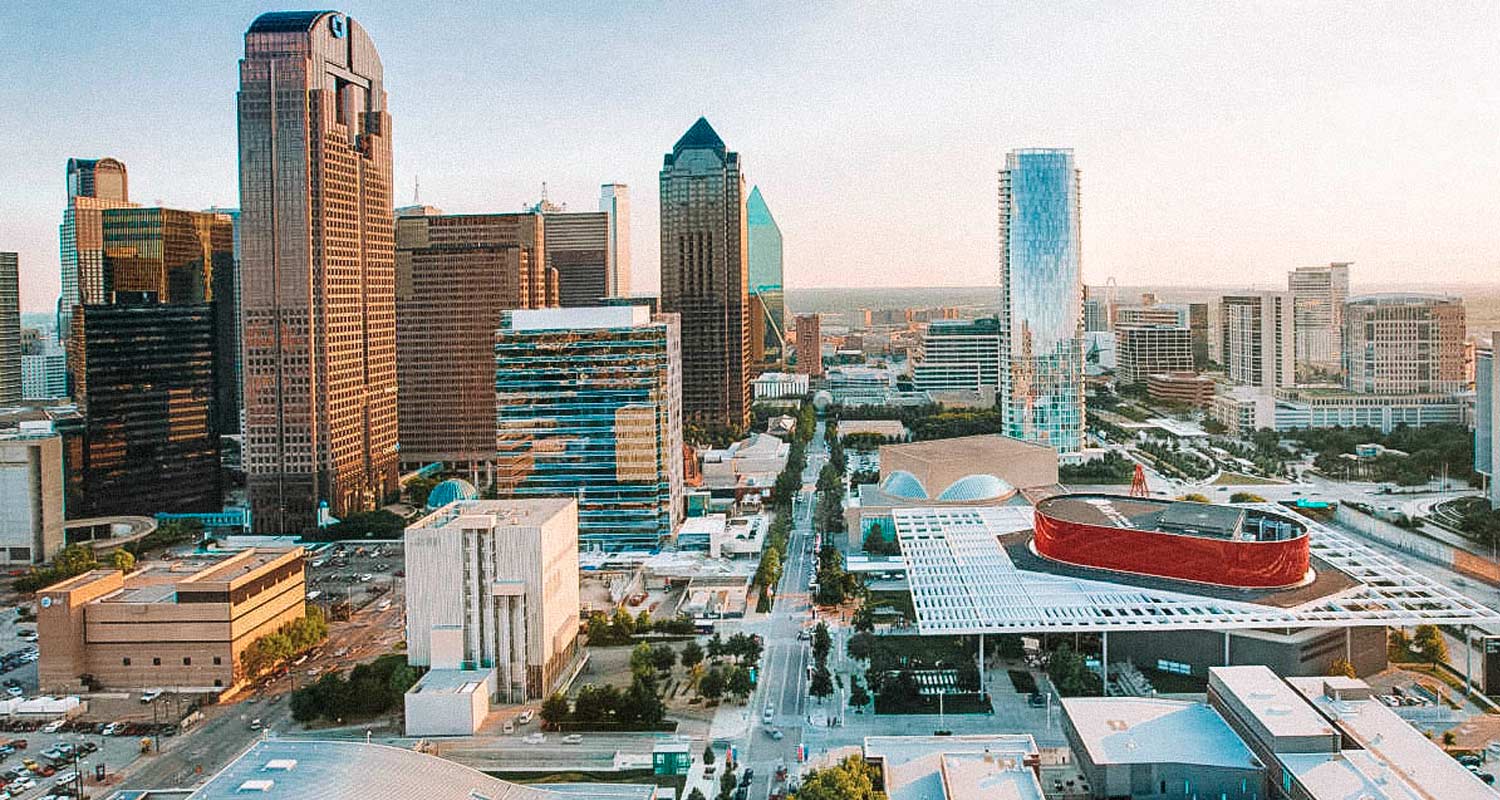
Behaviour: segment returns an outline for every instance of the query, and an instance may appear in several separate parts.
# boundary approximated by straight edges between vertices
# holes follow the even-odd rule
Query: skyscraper
[[[1284,292],[1258,292],[1248,294],[1224,296],[1221,300],[1221,351],[1226,376],[1234,383],[1270,390],[1295,385],[1294,323],[1292,294]]]
[[[987,389],[993,391],[998,388],[1000,326],[997,318],[985,317],[973,320],[942,320],[929,323],[919,340],[915,362],[912,367],[913,382],[918,391],[962,390],[976,392]]]
[[[1115,332],[1116,337],[1117,381],[1122,385],[1146,383],[1148,376],[1161,373],[1191,373],[1193,366],[1193,349],[1191,331],[1187,326],[1152,324],[1118,325]]]
[[[1008,152],[1005,167],[999,172],[999,209],[1001,312],[1000,400],[1004,435],[1049,445],[1063,453],[1076,452],[1082,448],[1084,424],[1082,287],[1081,283],[1079,176],[1071,149],[1025,149]]]
[[[596,306],[609,296],[613,270],[610,246],[611,222],[608,212],[569,212],[565,210],[547,208],[545,204],[538,204],[532,211],[545,214],[545,266],[556,272],[558,288],[558,304],[565,307]]]
[[[783,282],[783,241],[781,232],[757,185],[752,190],[746,204],[748,239],[748,293],[759,300],[761,311],[751,328],[752,350],[758,352],[763,362],[778,363],[783,359],[785,332],[785,316]]]
[[[494,337],[504,310],[538,308],[550,305],[544,256],[546,224],[541,213],[443,215],[428,207],[420,212],[404,209],[396,221],[397,351],[402,469],[416,469],[433,462],[442,462],[446,469],[466,474],[474,484],[483,488],[491,482],[496,450],[496,415]]]
[[[796,372],[814,377],[822,377],[824,374],[821,351],[821,333],[820,318],[817,313],[803,315],[798,315],[795,320],[796,348],[797,355]]]
[[[1349,293],[1349,262],[1335,262],[1324,266],[1300,267],[1288,273],[1288,289],[1293,296],[1296,370],[1299,377],[1308,378],[1320,375],[1334,375],[1340,371],[1341,338],[1343,321],[1343,308]]]
[[[725,424],[742,427],[748,425],[750,400],[747,282],[747,225],[743,175],[738,152],[730,152],[706,119],[700,117],[665,156],[660,178],[661,218],[661,310],[680,315],[683,362],[683,412],[692,422]]]
[[[1343,362],[1346,388],[1356,393],[1389,395],[1442,394],[1462,391],[1467,383],[1464,372],[1464,343],[1466,332],[1466,315],[1463,301],[1456,297],[1403,293],[1360,296],[1349,301],[1343,307]]]
[[[630,214],[629,188],[626,184],[612,183],[601,185],[600,210],[609,214],[609,252],[612,269],[609,275],[608,296],[613,297],[622,297],[630,295],[632,290],[631,275]]]
[[[72,335],[73,308],[82,304],[107,302],[105,295],[106,279],[103,266],[102,211],[106,209],[132,207],[128,195],[128,178],[125,164],[113,158],[93,159],[70,158],[67,163],[67,201],[59,231],[61,276],[61,289],[57,310],[57,330],[59,341],[65,340]]]
[[[391,140],[380,58],[369,36],[357,22],[336,11],[262,13],[246,31],[238,96],[245,416],[244,458],[254,531],[299,532],[316,526],[323,502],[335,517],[375,507],[397,489],[397,410]]]
[[[19,305],[19,254],[12,252],[0,252],[0,406],[18,403],[22,398],[22,342]]]

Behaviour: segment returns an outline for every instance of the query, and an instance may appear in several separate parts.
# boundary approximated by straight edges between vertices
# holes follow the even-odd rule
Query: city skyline
[[[404,204],[420,175],[423,199],[452,213],[517,211],[547,180],[554,196],[581,210],[592,206],[601,182],[637,186],[632,223],[635,293],[655,291],[657,200],[651,182],[661,144],[702,113],[757,166],[752,179],[777,199],[777,217],[789,242],[789,287],[994,285],[995,234],[989,198],[1006,150],[1031,146],[1072,147],[1089,169],[1091,224],[1084,236],[1085,282],[1192,284],[1209,264],[1216,282],[1276,283],[1279,275],[1301,265],[1351,259],[1370,284],[1400,280],[1415,270],[1437,282],[1478,282],[1493,271],[1496,236],[1489,229],[1500,203],[1481,190],[1500,169],[1500,159],[1483,140],[1500,113],[1479,100],[1495,92],[1482,33],[1500,24],[1500,9],[1479,7],[1436,16],[1396,6],[1377,16],[1330,4],[1306,9],[1191,9],[1157,20],[1147,7],[1123,7],[1108,17],[1030,6],[1002,10],[953,9],[866,19],[851,7],[769,9],[768,24],[726,41],[721,23],[735,8],[660,28],[664,10],[520,9],[508,17],[451,6],[429,12],[371,3],[346,9],[380,40],[401,124],[394,133],[394,199]],[[148,26],[121,7],[90,15],[104,37],[152,45],[106,51],[64,37],[44,60],[12,47],[0,65],[17,79],[0,90],[11,106],[40,112],[0,122],[0,137],[19,144],[0,169],[0,182],[20,188],[0,199],[0,246],[21,253],[23,309],[47,311],[57,299],[59,178],[68,157],[119,158],[134,171],[135,202],[189,209],[235,204],[234,52],[238,32],[270,4],[237,3],[207,8],[181,6]],[[502,56],[444,42],[453,28],[509,30],[524,46]],[[10,11],[20,37],[41,37],[62,27],[76,7],[61,5]],[[556,112],[496,132],[483,100],[537,105],[545,94]],[[676,36],[672,57],[639,64],[627,43]],[[604,54],[581,68],[551,57],[592,36]],[[825,37],[855,25],[863,34],[850,52],[824,53]],[[1328,58],[1327,29],[1358,59]],[[946,224],[932,227],[916,209],[944,208]],[[434,74],[505,77],[434,82]],[[808,162],[840,180],[809,180]],[[868,223],[876,205],[888,209],[887,225]]]

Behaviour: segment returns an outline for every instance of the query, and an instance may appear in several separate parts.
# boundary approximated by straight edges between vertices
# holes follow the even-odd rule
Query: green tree
[[[702,753],[702,762],[706,765],[711,765],[714,763],[716,755],[711,742],[707,742]]]
[[[635,622],[635,632],[642,634],[650,632],[653,628],[653,622],[649,609],[642,609],[637,616]]]
[[[701,696],[710,701],[715,701],[722,697],[726,687],[724,677],[720,669],[714,668],[709,670],[700,680],[698,686],[698,691]]]
[[[120,549],[115,549],[110,554],[110,566],[115,569],[128,573],[134,570],[136,562],[135,556],[126,550]]]
[[[1060,693],[1065,696],[1096,696],[1102,693],[1098,676],[1087,668],[1083,656],[1064,643],[1050,655],[1047,671],[1049,676]]]
[[[851,684],[850,703],[851,707],[862,707],[869,704],[870,698],[868,691],[862,683],[858,680],[857,676],[851,676]]]
[[[724,642],[720,634],[716,631],[709,639],[706,646],[706,653],[709,658],[716,659],[725,655]]]
[[[654,646],[651,651],[652,662],[658,672],[666,673],[670,671],[677,659],[677,655],[670,646],[664,644]]]
[[[768,547],[762,555],[755,577],[754,582],[763,587],[775,585],[781,574],[781,557],[778,549],[774,547]]]
[[[586,684],[579,689],[573,704],[572,718],[582,723],[598,723],[607,721],[617,713],[621,703],[620,691],[613,686],[606,684],[602,685]]]
[[[1261,503],[1266,502],[1265,498],[1259,495],[1249,492],[1240,491],[1230,494],[1229,503]]]
[[[856,632],[873,632],[874,628],[874,618],[871,603],[867,601],[856,610],[852,616],[852,626]]]
[[[729,672],[726,688],[730,694],[742,699],[747,697],[752,693],[754,688],[747,668],[743,666],[737,666]]]
[[[1181,501],[1204,503],[1210,503],[1211,501],[1209,497],[1200,493],[1190,493],[1179,496],[1177,499]]]
[[[810,682],[809,693],[820,701],[833,693],[834,689],[831,674],[825,665],[820,665],[815,668]]]
[[[852,755],[836,766],[812,771],[804,779],[796,795],[796,800],[885,800],[885,793],[876,790],[875,785],[878,775],[877,770],[858,755]]]
[[[635,618],[622,608],[618,608],[614,613],[611,622],[612,634],[620,639],[625,639],[635,634]]]
[[[652,674],[656,665],[653,655],[653,647],[648,643],[643,642],[636,645],[631,652],[630,665],[632,675]]]
[[[1412,660],[1411,639],[1403,628],[1389,628],[1388,633],[1388,660],[1395,662],[1407,662]]]
[[[814,659],[820,664],[825,664],[831,648],[831,637],[826,623],[820,621],[814,629],[811,648]]]
[[[849,657],[858,660],[869,660],[874,650],[876,639],[873,633],[861,631],[850,637],[847,644],[847,650]]]
[[[700,788],[694,787],[688,795],[686,800],[708,800]]]
[[[665,706],[657,694],[654,679],[648,676],[637,675],[621,698],[620,715],[628,721],[647,726],[654,726],[661,722],[665,714]]]
[[[720,790],[718,796],[718,800],[732,800],[738,786],[738,780],[731,769],[726,768],[722,774],[720,780]]]
[[[1341,676],[1351,678],[1356,678],[1357,674],[1355,668],[1349,660],[1343,657],[1336,657],[1330,664],[1327,674],[1331,676]]]
[[[569,704],[565,695],[560,692],[555,692],[543,701],[540,711],[541,718],[548,725],[554,727],[567,719],[570,712]]]
[[[588,622],[587,635],[589,643],[595,646],[600,646],[610,642],[610,625],[608,619],[602,611],[595,611],[590,614]]]
[[[684,646],[679,656],[679,660],[683,667],[690,670],[702,662],[704,654],[700,645],[694,640],[689,640]]]
[[[1438,627],[1434,625],[1420,625],[1416,629],[1412,644],[1422,661],[1432,664],[1446,663],[1448,656],[1446,644]]]

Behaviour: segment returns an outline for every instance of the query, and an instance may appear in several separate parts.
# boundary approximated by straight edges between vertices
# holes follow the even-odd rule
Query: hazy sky
[[[631,184],[636,292],[657,288],[657,176],[663,154],[700,114],[707,116],[759,186],[785,234],[786,282],[791,287],[977,285],[996,283],[996,171],[1008,148],[1072,146],[1082,171],[1084,276],[1090,282],[1209,284],[1276,283],[1295,265],[1354,260],[1354,282],[1492,281],[1500,277],[1500,96],[1495,44],[1500,3],[906,3],[417,3],[345,2],[382,52],[393,123],[398,205],[408,203],[419,174],[422,201],[452,211],[516,211],[548,182],[551,199],[592,210],[601,181]],[[203,3],[4,3],[0,17],[0,248],[21,251],[25,309],[51,309],[57,293],[57,239],[67,157],[115,156],[128,163],[132,200],[188,208],[237,204],[235,93],[244,29],[258,12],[287,6],[217,0]]]

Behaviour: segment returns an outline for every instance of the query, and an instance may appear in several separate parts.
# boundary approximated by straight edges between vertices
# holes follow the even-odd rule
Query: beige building
[[[42,563],[51,559],[64,545],[64,489],[62,438],[53,432],[50,422],[22,422],[20,429],[0,432],[0,563],[21,564]]]
[[[905,472],[916,478],[933,498],[962,479],[977,474],[992,475],[1021,490],[1058,484],[1058,456],[1054,448],[995,434],[988,434],[883,446],[879,449],[879,461],[883,480],[896,472]]]
[[[284,550],[252,549],[235,554],[188,576],[152,567],[127,575],[117,570],[99,569],[62,581],[38,592],[39,682],[42,692],[76,691],[82,676],[92,676],[94,683],[111,688],[160,687],[201,690],[232,687],[240,679],[239,656],[252,642],[305,615],[305,583],[303,549]]]
[[[1221,301],[1221,350],[1226,376],[1235,384],[1258,387],[1269,390],[1295,384],[1295,344],[1293,298],[1289,292],[1259,292],[1249,294],[1224,296]]]
[[[1116,374],[1119,384],[1136,384],[1146,382],[1148,375],[1165,372],[1191,372],[1194,368],[1191,333],[1188,327],[1179,325],[1132,324],[1116,326]]]
[[[1335,374],[1341,369],[1340,361],[1344,306],[1349,294],[1349,262],[1336,262],[1326,265],[1299,268],[1288,272],[1288,288],[1294,299],[1294,313],[1296,368],[1300,378]]]
[[[406,604],[408,659],[413,666],[439,666],[445,659],[433,653],[434,630],[461,630],[458,664],[462,669],[496,669],[499,698],[504,702],[522,702],[546,697],[570,678],[579,660],[578,506],[571,498],[460,501],[448,505],[407,527],[405,540]]]
[[[1343,307],[1343,360],[1346,389],[1363,394],[1401,395],[1460,392],[1466,388],[1464,357],[1466,317],[1463,301],[1455,297],[1403,293],[1371,295],[1354,298]]]

